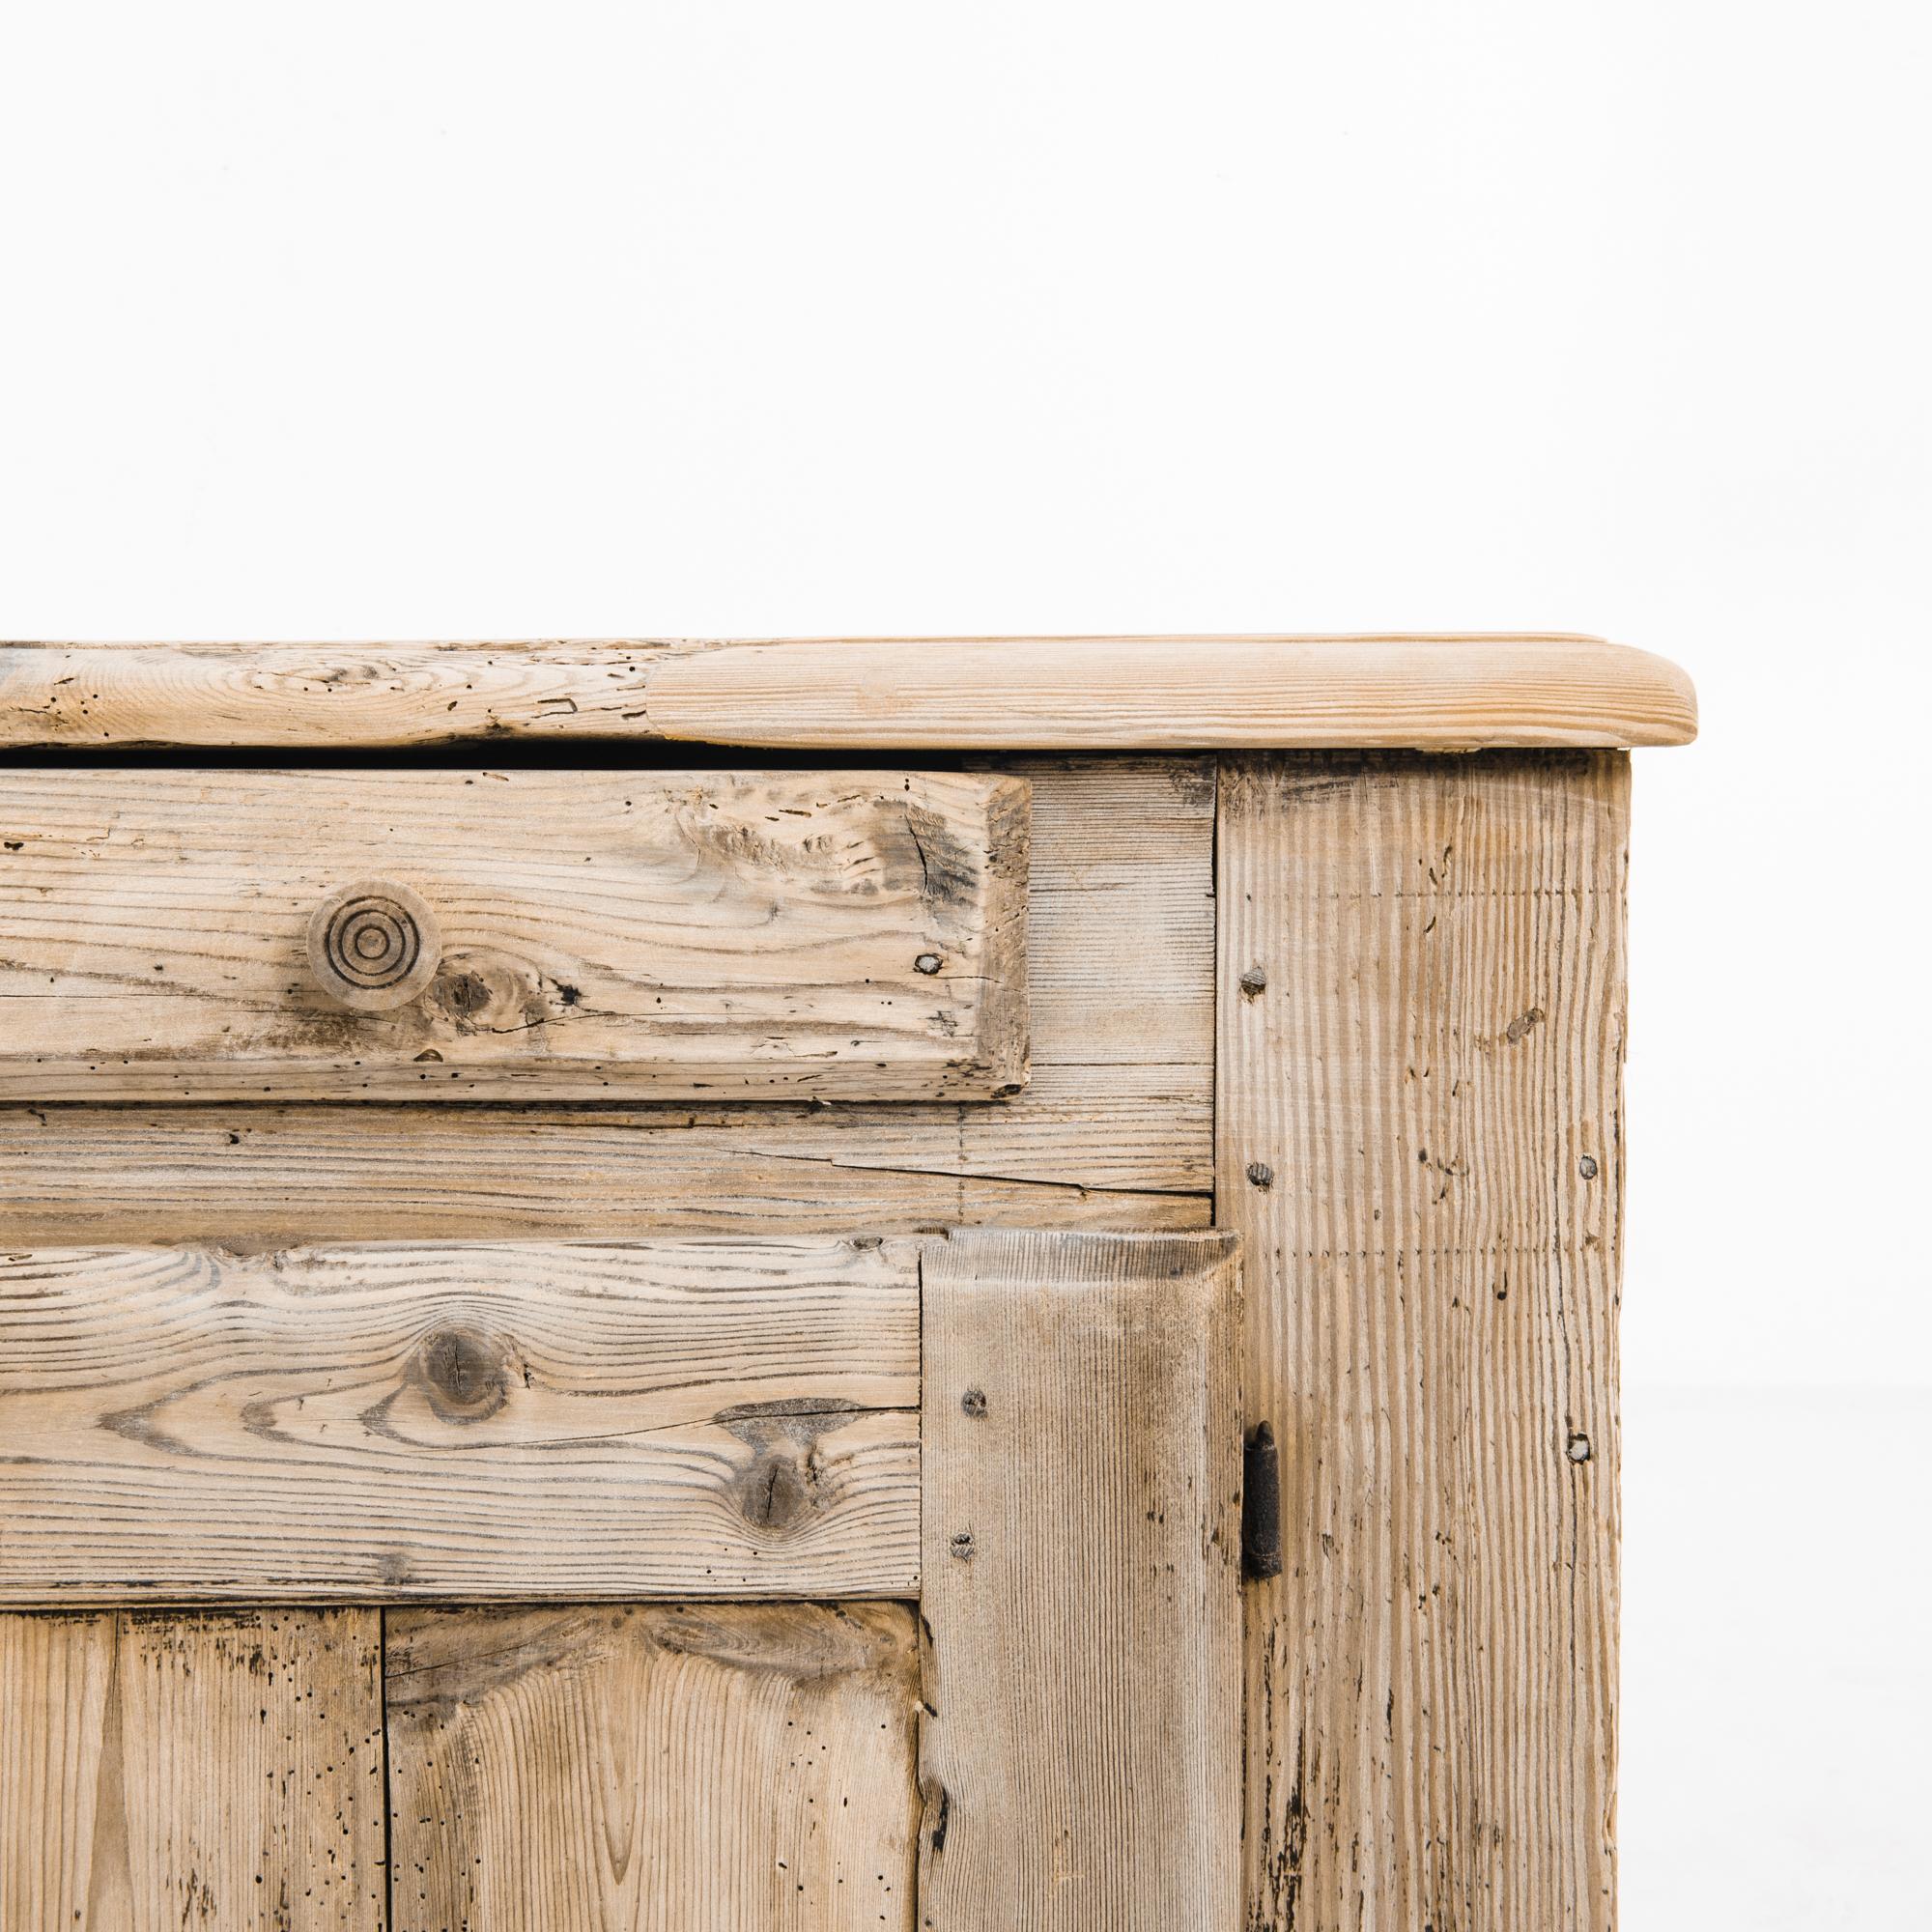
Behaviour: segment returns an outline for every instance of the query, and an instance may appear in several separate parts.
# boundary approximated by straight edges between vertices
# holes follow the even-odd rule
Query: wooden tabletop
[[[630,739],[796,750],[1168,750],[1673,746],[1696,736],[1696,696],[1685,671],[1646,652],[1579,634],[605,640],[448,643],[0,643],[0,748],[243,747],[374,750],[464,741]]]

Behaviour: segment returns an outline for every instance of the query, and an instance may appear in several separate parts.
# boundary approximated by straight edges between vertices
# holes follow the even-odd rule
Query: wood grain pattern
[[[0,1602],[30,1604],[902,1594],[918,1587],[919,1369],[917,1247],[819,1241],[346,1246],[246,1256],[198,1249],[20,1250],[0,1257]]]
[[[1035,1049],[1029,1089],[1001,1103],[609,1109],[270,1106],[0,1107],[0,1221],[18,1243],[182,1241],[280,1246],[338,1238],[427,1240],[659,1234],[916,1232],[972,1223],[1182,1229],[1207,1225],[1212,1179],[1214,769],[1200,759],[1038,760],[1012,768],[1034,787],[1033,881],[1026,919]]]
[[[400,1932],[891,1932],[914,1926],[918,1655],[912,1611],[903,1605],[682,1605],[600,1610],[401,1611],[390,1613],[387,1684],[394,1793],[394,1926]]]
[[[0,772],[0,1009],[7,1016],[0,1096],[28,1100],[372,1098],[422,1102],[470,1098],[987,1097],[1026,1080],[1025,928],[1029,799],[1024,781],[951,774],[355,771],[204,773],[158,769]],[[347,1012],[310,970],[310,917],[337,890],[388,876],[421,895],[440,928],[440,965],[419,997],[391,1011]]]
[[[1607,1928],[1612,1924],[1617,1495],[1616,1372],[1628,759],[1558,753],[1449,760],[1335,755],[1231,762],[1222,780],[1219,1117],[1220,1217],[1244,1237],[1249,1420],[1269,1420],[1281,1444],[1284,1575],[1248,1590],[1247,1924],[1256,1932],[1313,1926]]]
[[[1680,745],[1696,734],[1695,694],[1682,670],[1651,655],[1584,636],[1461,634],[1440,636],[1168,637],[738,640],[550,640],[523,643],[0,645],[0,746],[410,746],[478,737],[661,739],[779,748],[1118,750],[1378,746],[1457,751],[1486,747]]]
[[[243,1610],[212,1614],[0,1615],[0,1923],[11,1932],[169,1932],[217,1926],[224,1932],[369,1932],[385,1924],[384,1776],[379,1615],[370,1611]]]
[[[1165,1932],[1233,1926],[1240,1898],[1240,1714],[1238,1279],[1234,1243],[1223,1236],[1118,1236],[1010,1233],[960,1234],[926,1250],[923,1611],[927,1625],[921,1923],[947,1932]]]

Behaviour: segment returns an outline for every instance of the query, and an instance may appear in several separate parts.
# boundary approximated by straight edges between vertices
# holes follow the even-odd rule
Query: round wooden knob
[[[440,942],[435,919],[427,903],[412,889],[388,880],[371,880],[343,888],[327,896],[311,917],[308,933],[308,958],[313,977],[330,999],[353,1012],[390,1011],[413,1000],[435,977],[440,958]]]

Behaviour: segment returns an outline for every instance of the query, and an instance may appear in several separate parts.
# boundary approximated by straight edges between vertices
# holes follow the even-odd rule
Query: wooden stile
[[[912,1611],[904,1605],[813,1604],[390,1612],[386,1662],[393,1786],[394,1932],[913,1932],[915,1906],[917,1641]]]
[[[386,1922],[385,1802],[380,1619],[374,1611],[276,1609],[187,1614],[127,1611],[60,1616],[0,1615],[0,1923],[10,1932],[174,1932],[206,1926],[227,1932],[380,1932]]]
[[[1617,1495],[1616,1371],[1628,760],[1612,754],[1518,753],[1451,760],[1343,754],[1233,761],[1223,769],[1220,838],[1219,1219],[1243,1236],[1248,1418],[1270,1423],[1281,1447],[1283,1574],[1247,1591],[1247,1926],[1498,1927],[1606,1932],[1612,1921]]]
[[[924,1265],[924,1619],[927,1633],[921,1923],[947,1932],[1166,1932],[1235,1925],[1240,1891],[1240,1716],[1238,1277],[1234,1242],[1221,1236],[1148,1236],[964,1233],[928,1248]]]

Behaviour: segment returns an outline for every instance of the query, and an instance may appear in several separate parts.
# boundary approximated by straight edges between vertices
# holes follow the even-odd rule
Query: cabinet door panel
[[[905,1605],[811,1604],[390,1612],[386,1667],[393,1813],[394,1925],[398,1932],[912,1932],[915,1905],[917,1640],[913,1611]]]
[[[10,1932],[180,1932],[184,1926],[247,1932],[362,1932],[385,1923],[384,1804],[380,1618],[376,1611],[270,1609],[179,1614],[148,1612],[0,1616],[0,1923]]]

